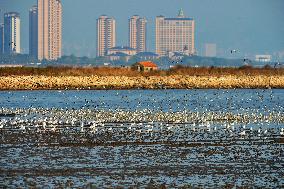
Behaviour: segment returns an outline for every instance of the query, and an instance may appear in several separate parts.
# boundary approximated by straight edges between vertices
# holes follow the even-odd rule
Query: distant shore
[[[0,90],[72,90],[76,89],[85,90],[93,90],[106,89],[110,90],[115,89],[211,89],[209,88],[217,89],[221,88],[225,89],[240,88],[284,88],[284,75],[264,76],[265,75],[252,76],[236,76],[232,75],[218,76],[191,76],[181,75],[159,76],[46,76],[36,75],[34,76],[0,76]]]

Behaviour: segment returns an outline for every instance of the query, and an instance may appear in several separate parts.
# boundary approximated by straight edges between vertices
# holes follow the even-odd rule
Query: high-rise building
[[[142,18],[137,15],[133,15],[129,20],[129,47],[136,49],[137,53],[146,51],[146,25],[147,21],[146,18]]]
[[[115,47],[116,41],[115,43],[116,38],[115,23],[115,19],[113,18],[108,17],[105,15],[101,15],[97,20],[97,56],[105,56],[108,49],[114,47]]]
[[[0,24],[0,54],[3,54],[4,52],[4,24]]]
[[[62,9],[61,0],[38,0],[37,2],[37,37],[33,35],[34,39],[30,39],[32,41],[37,39],[37,58],[40,60],[44,59],[51,60],[55,60],[61,57],[62,52],[61,47],[62,49]],[[36,26],[32,24],[31,28],[36,27]],[[30,32],[31,33],[34,31],[33,28]],[[36,14],[35,12],[31,14]]]
[[[205,44],[205,54],[203,54],[207,57],[216,57],[217,52],[216,51],[216,44],[212,43],[209,43]]]
[[[177,18],[167,18],[163,16],[160,16],[156,17],[156,53],[161,56],[164,56],[171,52],[178,52],[189,55],[195,53],[194,35],[195,27],[195,23],[193,19],[185,17],[183,12],[184,11],[180,10]]]
[[[7,54],[21,53],[20,46],[20,20],[19,13],[15,12],[9,12],[4,14],[4,53]]]
[[[33,58],[38,58],[38,10],[37,6],[34,6],[30,9],[29,14],[29,52],[30,56],[35,57]]]

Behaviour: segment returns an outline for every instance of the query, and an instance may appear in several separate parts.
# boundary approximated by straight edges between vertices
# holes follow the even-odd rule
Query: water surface
[[[0,98],[0,156],[0,186],[12,188],[19,187],[82,187],[93,186],[101,188],[110,187],[145,187],[164,186],[172,188],[179,187],[203,187],[207,188],[226,187],[251,187],[280,188],[284,186],[283,174],[284,156],[283,152],[284,132],[284,90],[210,90],[130,90],[106,91],[102,90],[94,91],[0,91]]]

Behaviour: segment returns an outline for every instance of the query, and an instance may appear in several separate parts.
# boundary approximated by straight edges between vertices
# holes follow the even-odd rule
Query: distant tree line
[[[26,54],[16,54],[12,55],[0,55],[0,64],[15,64],[30,65],[28,66],[34,65],[38,65],[39,62],[41,66],[51,66],[55,65],[55,66],[59,65],[68,66],[102,66],[107,65],[119,67],[130,66],[137,62],[142,61],[146,61],[142,58],[137,56],[133,56],[127,61],[123,59],[111,61],[106,57],[102,57],[90,58],[85,56],[81,57],[78,57],[74,55],[67,56],[63,56],[59,59],[54,61],[42,60],[40,61],[35,58],[30,56]],[[167,57],[163,57],[148,59],[147,60],[155,62],[159,67],[161,69],[167,69],[179,65],[194,67],[212,67],[210,66],[219,67],[239,67],[247,65],[254,66],[262,67],[266,65],[273,67],[274,63],[259,63],[252,61],[247,62],[247,61],[240,59],[230,59],[209,57],[193,56],[182,56],[180,57],[173,57],[171,58]]]

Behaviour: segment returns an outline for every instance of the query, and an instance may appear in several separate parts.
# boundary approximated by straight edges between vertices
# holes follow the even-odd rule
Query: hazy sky
[[[155,17],[159,15],[163,15],[167,17],[175,17],[179,9],[183,8],[185,15],[194,18],[196,23],[196,38],[195,42],[197,50],[201,55],[205,43],[216,43],[218,50],[218,56],[224,57],[229,56],[229,49],[237,49],[241,52],[235,56],[242,57],[246,55],[249,57],[255,54],[271,54],[282,53],[282,59],[284,59],[284,0],[62,0],[63,10],[63,53],[67,55],[72,54],[80,56],[89,56],[94,57],[96,53],[96,20],[101,14],[106,14],[116,19],[117,39],[117,45],[128,45],[128,20],[132,15],[137,14],[148,19],[147,47],[149,51],[154,51],[155,47]],[[12,11],[16,11],[20,13],[21,19],[21,47],[24,52],[28,53],[28,11],[31,6],[36,4],[36,0],[0,0],[1,18],[1,23],[3,18],[3,12]]]

